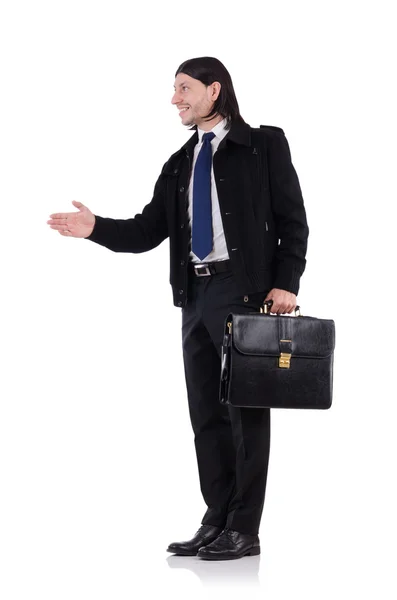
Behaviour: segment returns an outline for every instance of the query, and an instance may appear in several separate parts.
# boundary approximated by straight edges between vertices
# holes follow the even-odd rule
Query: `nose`
[[[172,97],[171,102],[174,106],[174,104],[178,104],[179,103],[179,99],[178,94],[176,91]]]

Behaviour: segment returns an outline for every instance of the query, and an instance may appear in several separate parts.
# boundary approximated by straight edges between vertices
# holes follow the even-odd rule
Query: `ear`
[[[210,84],[212,89],[211,90],[211,100],[214,101],[217,99],[220,93],[221,88],[221,84],[218,82],[216,81],[211,84]]]

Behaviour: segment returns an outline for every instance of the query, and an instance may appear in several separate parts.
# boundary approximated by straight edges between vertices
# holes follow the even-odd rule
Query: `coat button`
[[[178,303],[178,306],[182,306],[182,301],[178,301],[177,305]]]
[[[179,290],[179,294],[183,294],[183,291],[185,290],[181,289]]]
[[[248,296],[244,296],[244,302],[248,302],[249,298]]]
[[[224,182],[225,180],[225,178],[220,178],[219,180],[220,182]]]
[[[182,230],[184,228],[184,224],[181,224],[180,227]]]
[[[183,192],[185,190],[184,186],[181,186],[179,190],[181,192]]]
[[[181,266],[184,266],[185,265],[185,261],[183,260],[181,260],[180,263]]]
[[[174,174],[177,174],[178,173],[178,169],[176,169],[178,168],[174,169]]]

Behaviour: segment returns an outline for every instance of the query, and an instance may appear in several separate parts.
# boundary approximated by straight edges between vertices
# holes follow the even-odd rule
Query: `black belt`
[[[231,271],[230,262],[229,258],[228,260],[216,261],[205,263],[199,263],[189,262],[189,270],[193,272],[198,277],[204,276],[208,276],[223,272]]]

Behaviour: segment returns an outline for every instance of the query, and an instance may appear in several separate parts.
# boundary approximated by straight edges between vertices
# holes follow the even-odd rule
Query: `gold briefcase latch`
[[[290,365],[291,353],[282,353],[284,352],[280,353],[279,362],[279,367],[282,368],[290,368]]]

